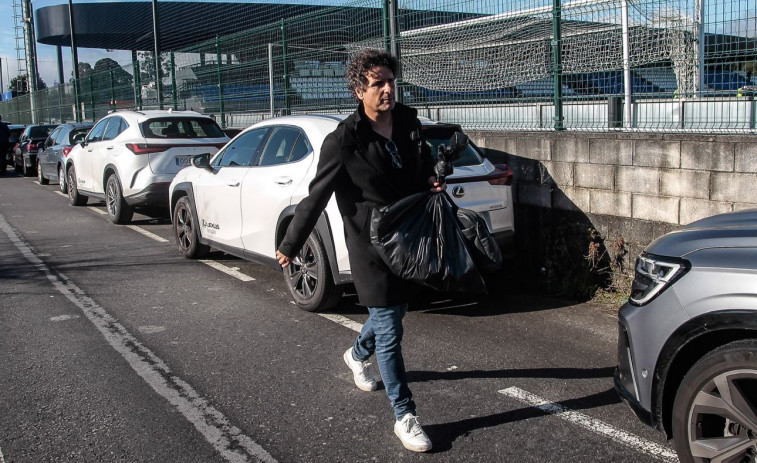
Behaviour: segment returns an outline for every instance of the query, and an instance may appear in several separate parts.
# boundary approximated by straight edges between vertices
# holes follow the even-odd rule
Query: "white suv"
[[[274,118],[257,123],[239,134],[211,159],[207,156],[197,156],[192,161],[193,166],[178,172],[170,187],[170,204],[172,220],[179,251],[188,258],[202,257],[212,247],[242,258],[278,267],[275,252],[286,231],[296,206],[308,193],[308,187],[315,174],[322,142],[346,116],[320,115],[301,115]],[[300,253],[284,271],[287,284],[297,305],[306,310],[318,310],[334,306],[341,296],[340,285],[352,282],[341,217],[333,196]],[[513,246],[514,230],[510,168],[505,165],[493,165],[471,143],[455,162],[455,172],[447,180],[449,193],[458,206],[476,211],[483,217],[493,235],[505,252]],[[439,144],[448,144],[452,133],[460,130],[460,126],[423,121],[424,138],[435,155]]]
[[[169,184],[178,171],[189,164],[192,157],[202,153],[215,154],[229,139],[213,119],[192,111],[147,110],[143,111],[116,111],[102,118],[91,129],[84,140],[73,148],[67,157],[65,169],[69,200],[72,205],[79,206],[86,204],[89,196],[105,199],[109,218],[114,224],[130,223],[135,206],[166,206]]]

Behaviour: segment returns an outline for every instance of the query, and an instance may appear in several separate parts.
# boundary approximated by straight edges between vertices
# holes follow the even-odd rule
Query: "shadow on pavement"
[[[533,418],[543,417],[549,413],[534,407],[526,407],[485,416],[470,418],[454,422],[438,424],[424,425],[424,429],[434,444],[432,453],[444,452],[452,449],[453,442],[458,438],[480,429],[489,428]],[[558,405],[574,410],[588,409],[620,403],[617,393],[612,388],[602,392],[580,398],[559,402]]]

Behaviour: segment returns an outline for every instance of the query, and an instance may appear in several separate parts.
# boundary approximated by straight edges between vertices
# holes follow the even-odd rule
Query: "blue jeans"
[[[375,352],[379,370],[396,418],[401,419],[407,413],[415,414],[415,405],[408,385],[401,347],[403,332],[402,320],[407,312],[407,304],[385,307],[368,307],[369,316],[353,346],[353,355],[355,359],[362,362],[366,360]]]

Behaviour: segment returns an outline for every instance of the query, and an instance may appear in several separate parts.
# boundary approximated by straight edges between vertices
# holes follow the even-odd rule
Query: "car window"
[[[218,125],[212,119],[202,118],[175,117],[173,118],[156,118],[142,123],[141,127],[143,134],[146,138],[169,138],[173,139],[180,138],[216,138],[225,137],[225,135]]]
[[[125,121],[120,117],[111,117],[101,139],[106,140],[111,140],[117,137],[127,126]]]
[[[219,167],[240,166],[251,166],[262,141],[269,130],[268,128],[260,128],[244,133],[228,144],[224,149],[220,156],[214,160],[214,165]]]
[[[86,139],[87,142],[100,141],[108,121],[108,119],[103,119],[96,124],[89,133]]]
[[[286,163],[290,161],[290,156],[293,148],[301,133],[299,129],[294,127],[281,126],[273,128],[260,159],[257,165],[264,166],[268,166]]]
[[[86,127],[87,128],[76,128],[71,130],[68,134],[68,140],[61,140],[58,144],[64,144],[73,145],[84,139],[86,135],[90,128]]]
[[[313,151],[312,146],[309,141],[307,137],[304,133],[300,133],[300,135],[294,145],[291,152],[289,162],[295,162],[303,158]]]
[[[44,144],[45,147],[54,146],[52,145],[58,144],[58,138],[61,136],[62,128],[59,127],[54,130],[51,133],[48,137]]]

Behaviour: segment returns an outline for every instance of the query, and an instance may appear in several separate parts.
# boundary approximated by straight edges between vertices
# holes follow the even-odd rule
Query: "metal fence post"
[[[113,110],[117,109],[115,93],[114,78],[114,73],[112,69],[109,71],[110,91],[110,100],[111,104],[110,105],[112,110]]]
[[[268,53],[268,61],[269,93],[269,103],[270,109],[269,113],[270,117],[274,116],[275,109],[274,98],[274,82],[273,59],[273,44],[269,42],[267,47]]]
[[[162,88],[162,72],[161,53],[160,44],[159,21],[159,17],[157,4],[157,0],[152,0],[153,25],[154,41],[154,51],[156,91],[159,109],[163,109]]]
[[[632,118],[633,103],[632,96],[632,82],[630,58],[630,44],[629,31],[628,8],[628,0],[623,0],[621,7],[622,38],[623,56],[624,92],[625,101],[624,102],[624,120],[620,123],[627,128],[631,128],[633,123]]]
[[[561,0],[553,0],[553,39],[551,44],[553,48],[554,95],[555,114],[554,117],[554,129],[559,131],[565,129],[564,124],[563,109],[562,86],[562,68],[561,17]]]
[[[89,85],[90,99],[90,104],[92,108],[92,120],[95,121],[96,119],[95,98],[94,92],[93,75],[89,75],[88,78]]]
[[[382,27],[385,51],[391,52],[390,24],[389,13],[389,4],[390,0],[383,0],[382,5]]]
[[[134,79],[135,101],[135,105],[138,110],[142,110],[141,82],[141,75],[140,77],[141,72],[139,63],[136,59],[134,62]]]
[[[285,106],[282,112],[283,115],[287,115],[291,114],[290,88],[289,87],[290,83],[289,79],[287,59],[287,49],[286,26],[285,20],[281,18],[281,24],[280,26],[282,41],[283,82],[284,86],[284,92]]]
[[[398,21],[398,5],[397,0],[388,0],[389,10],[389,24],[390,40],[391,54],[397,59],[398,63],[397,75],[395,75],[396,89],[396,101],[402,103],[403,101],[403,92],[400,87],[402,83],[402,68],[399,35],[400,33]]]
[[[216,47],[216,58],[217,64],[216,68],[217,72],[217,83],[219,95],[219,109],[221,124],[221,128],[226,128],[224,105],[223,85],[221,67],[221,57],[220,42],[218,37],[216,37],[215,45]]]
[[[80,109],[80,83],[79,85],[78,55],[76,42],[72,0],[68,0],[69,10],[69,29],[71,42],[73,77],[73,86],[74,106],[73,110],[74,114],[74,118],[76,122],[81,122],[82,120]]]
[[[173,50],[171,50],[170,53],[171,80],[172,98],[172,109],[175,110],[177,109],[177,90],[176,77],[175,58]]]

